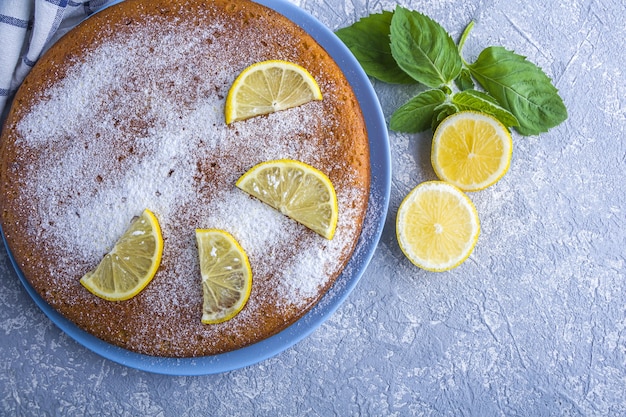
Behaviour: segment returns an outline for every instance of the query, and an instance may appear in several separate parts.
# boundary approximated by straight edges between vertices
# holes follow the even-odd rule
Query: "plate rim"
[[[352,87],[364,114],[369,139],[371,176],[369,202],[365,217],[365,224],[350,260],[331,288],[310,311],[294,323],[273,336],[248,346],[229,352],[209,356],[186,358],[156,357],[135,352],[108,343],[79,328],[48,304],[29,284],[12,254],[1,226],[0,232],[7,254],[16,274],[29,295],[46,316],[61,330],[79,344],[102,357],[131,368],[148,372],[176,376],[196,376],[223,373],[250,366],[270,358],[288,349],[308,336],[331,316],[342,304],[360,280],[371,260],[381,238],[389,206],[391,183],[391,159],[388,133],[380,102],[369,79],[354,56],[332,31],[305,10],[285,0],[252,0],[281,14],[300,27],[317,41],[337,63]],[[119,0],[106,5],[96,13],[123,1]]]

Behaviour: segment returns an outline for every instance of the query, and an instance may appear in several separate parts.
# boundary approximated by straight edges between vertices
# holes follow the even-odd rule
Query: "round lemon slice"
[[[480,232],[480,225],[478,215],[474,205],[464,193],[454,186],[442,181],[429,181],[416,186],[405,198],[398,209],[396,224],[397,239],[402,250],[412,263],[421,268],[431,271],[444,271],[449,270],[461,264],[472,253]]]
[[[465,191],[475,191],[483,189],[492,185],[502,178],[509,168],[512,155],[512,139],[510,133],[505,126],[492,116],[472,111],[463,111],[447,117],[437,128],[433,137],[431,158],[434,170],[439,178],[452,184]]]
[[[217,324],[231,319],[242,310],[250,296],[252,284],[252,273],[247,254],[231,234],[222,230],[214,229],[196,229],[196,236],[202,281],[203,295],[203,301],[202,324]]]
[[[322,100],[322,94],[316,81],[306,69],[294,63],[278,60],[269,60],[253,64],[246,68],[234,81],[227,95],[225,106],[225,120],[227,124],[237,121],[298,106],[314,100]]]
[[[255,166],[242,175],[236,183],[237,187],[255,197],[324,237],[332,240],[336,229],[338,217],[338,208],[336,192],[332,183],[326,175],[317,169],[300,161],[281,159],[261,163]]]
[[[163,241],[158,220],[150,210],[146,209],[139,217],[134,220],[115,244],[112,250],[106,254],[95,269],[87,273],[80,279],[80,283],[93,294],[104,299],[112,301],[120,301],[132,298],[145,288],[153,278],[160,264],[163,250]]]

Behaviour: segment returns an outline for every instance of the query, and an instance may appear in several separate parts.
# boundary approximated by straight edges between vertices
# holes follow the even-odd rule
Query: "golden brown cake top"
[[[350,256],[360,232],[369,190],[369,156],[364,123],[356,99],[338,67],[319,45],[295,25],[271,10],[247,1],[186,2],[129,0],[89,19],[54,46],[32,71],[17,95],[2,135],[2,224],[11,249],[29,282],[51,305],[82,328],[107,341],[141,353],[165,356],[199,356],[231,350],[261,340],[287,327],[312,307],[332,284]],[[234,183],[248,169],[259,162],[283,158],[301,160],[327,173],[338,192],[339,218],[335,239],[328,241],[235,188]],[[114,303],[96,298],[79,285],[81,275],[93,268],[121,235],[131,219],[149,207],[160,221],[164,240],[163,262],[152,283],[132,300]],[[307,67],[319,84],[325,99],[296,108],[226,126],[223,115],[224,99],[235,77],[248,65],[267,59],[284,59]],[[244,310],[231,321],[217,325],[200,324],[202,294],[194,233],[195,228],[220,228],[232,233],[248,253],[254,274],[252,294]]]

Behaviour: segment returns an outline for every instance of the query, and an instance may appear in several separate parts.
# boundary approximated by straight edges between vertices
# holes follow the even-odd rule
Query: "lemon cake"
[[[231,351],[265,339],[288,327],[312,308],[331,287],[350,258],[359,238],[368,202],[370,179],[368,139],[362,114],[353,91],[336,63],[316,41],[294,23],[268,8],[246,0],[128,0],[92,16],[53,45],[32,70],[17,93],[1,134],[0,197],[2,228],[12,254],[28,282],[54,308],[80,328],[111,344],[142,354],[167,357],[199,357]],[[325,173],[336,188],[339,215],[333,239],[326,239],[237,188],[236,181],[248,170],[261,162],[282,159],[301,161]],[[160,224],[163,240],[162,261],[153,279],[139,294],[125,301],[108,301],[90,294],[79,282],[83,275],[94,268],[128,227],[130,220],[147,209],[152,211]],[[282,111],[226,124],[224,118],[225,97],[238,74],[253,63],[276,59],[295,63],[307,69],[317,82],[324,98]],[[220,324],[202,324],[203,298],[195,230],[215,228],[231,233],[247,253],[253,276],[250,298],[239,314]]]

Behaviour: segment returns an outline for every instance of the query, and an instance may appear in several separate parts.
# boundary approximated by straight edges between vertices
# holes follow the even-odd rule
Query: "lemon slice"
[[[397,238],[400,246],[405,255],[418,267],[431,271],[445,271],[460,265],[472,252],[480,232],[479,218],[475,207],[469,198],[459,189],[445,182],[439,181],[429,181],[421,184],[416,187],[405,197],[398,210],[396,225]]]
[[[163,248],[163,241],[158,220],[150,210],[146,209],[139,217],[134,220],[115,244],[112,250],[107,253],[95,269],[87,273],[80,279],[80,283],[93,294],[104,299],[112,301],[120,301],[132,298],[147,286],[153,278],[160,264]]]
[[[242,175],[236,183],[237,187],[262,201],[298,222],[328,239],[332,239],[337,225],[338,213],[337,197],[333,184],[327,176],[316,168],[302,162],[288,159],[280,159],[261,163],[255,166]]]
[[[433,168],[440,179],[449,182],[466,191],[475,191],[483,189],[497,182],[509,169],[512,153],[512,138],[506,127],[496,119],[488,115],[470,111],[464,111],[449,116],[440,124],[434,133],[431,156]]]
[[[196,229],[196,235],[202,280],[203,296],[203,305],[202,324],[217,324],[231,319],[241,311],[249,298],[252,285],[252,273],[247,254],[231,234],[222,230],[214,229]]]
[[[314,100],[322,100],[322,94],[316,81],[306,69],[294,63],[277,60],[269,60],[253,64],[248,67],[236,78],[227,95],[225,106],[225,119],[227,124],[237,121],[298,106]]]

